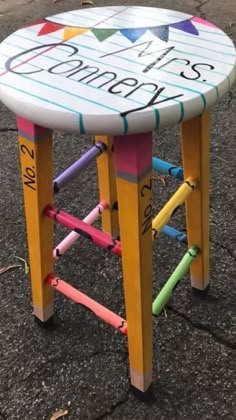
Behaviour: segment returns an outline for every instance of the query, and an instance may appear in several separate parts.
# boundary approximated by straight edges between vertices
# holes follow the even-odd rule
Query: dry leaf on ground
[[[29,272],[29,267],[26,260],[24,258],[17,256],[15,257],[24,263],[24,270],[25,274],[28,274]]]
[[[50,419],[51,420],[56,420],[68,414],[68,410],[60,410],[56,412],[55,412]]]
[[[158,175],[154,174],[153,178],[154,180],[158,180],[161,181],[164,186],[166,186],[166,176],[164,175]]]
[[[3,273],[12,269],[22,267],[22,266],[18,264],[13,264],[15,265],[12,265],[5,267],[0,268],[0,274],[4,274]]]

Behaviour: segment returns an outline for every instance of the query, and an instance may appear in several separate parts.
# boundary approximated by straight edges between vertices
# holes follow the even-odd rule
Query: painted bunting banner
[[[163,41],[168,42],[169,38],[169,29],[172,28],[188,33],[192,35],[200,35],[197,29],[193,24],[191,19],[187,19],[180,22],[169,24],[161,25],[150,27],[125,28],[119,29],[107,28],[87,27],[83,27],[69,26],[57,23],[55,23],[48,18],[46,19],[34,22],[30,26],[44,23],[43,24],[38,33],[38,37],[39,36],[47,35],[56,31],[63,30],[62,38],[64,41],[74,37],[81,34],[91,31],[98,41],[102,42],[109,38],[118,32],[130,41],[135,43],[143,35],[148,31],[151,31],[155,36]]]

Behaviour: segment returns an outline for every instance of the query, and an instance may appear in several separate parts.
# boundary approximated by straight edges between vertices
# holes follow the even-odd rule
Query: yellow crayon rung
[[[172,214],[175,209],[184,203],[186,199],[190,194],[196,186],[197,182],[192,178],[188,177],[184,182],[161,210],[152,221],[153,237],[155,237],[162,229],[165,225],[170,219]]]

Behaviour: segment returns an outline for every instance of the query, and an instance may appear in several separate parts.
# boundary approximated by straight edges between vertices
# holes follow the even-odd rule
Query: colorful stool
[[[55,289],[84,305],[128,336],[131,384],[144,393],[152,383],[152,314],[158,315],[170,297],[174,288],[191,264],[192,287],[203,291],[209,284],[209,116],[207,109],[221,98],[230,88],[235,78],[236,52],[231,40],[216,26],[200,18],[169,10],[131,6],[86,9],[64,13],[32,23],[8,37],[0,46],[0,98],[17,116],[30,261],[34,315],[44,323],[53,316],[53,298]],[[53,270],[53,263],[79,236],[83,235],[98,245],[122,257],[126,315],[125,320],[91,299],[57,277]],[[101,203],[82,221],[53,206],[53,195],[80,173],[95,158],[97,162]],[[188,244],[188,251],[152,305],[152,240],[162,231]],[[95,146],[52,182],[52,130],[96,135]],[[181,123],[183,170],[152,156],[152,130]],[[152,216],[152,167],[176,177],[185,181],[156,217]],[[175,210],[182,203],[186,204],[187,222],[187,236],[166,225]],[[67,227],[72,231],[66,239],[53,250],[53,220]],[[102,213],[103,232],[89,225]]]

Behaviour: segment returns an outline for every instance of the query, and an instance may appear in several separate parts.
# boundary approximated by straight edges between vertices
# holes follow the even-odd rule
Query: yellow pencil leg
[[[26,219],[30,266],[31,283],[32,289],[33,311],[35,316],[42,321],[46,321],[53,316],[53,301],[54,297],[52,288],[44,282],[46,276],[53,272],[53,260],[52,256],[53,248],[53,225],[52,220],[43,215],[43,211],[47,204],[51,204],[53,199],[52,186],[52,134],[50,130],[39,127],[21,118],[18,118],[19,142],[23,189]]]
[[[148,389],[152,381],[152,165],[152,134],[121,136],[114,138],[114,145],[118,200],[119,204],[119,215],[122,252],[122,260],[125,298],[126,316],[128,327],[128,340],[131,382],[133,386],[143,392]]]
[[[119,234],[118,212],[117,209],[117,197],[115,175],[114,165],[113,150],[113,137],[109,136],[95,136],[95,143],[101,141],[106,144],[107,148],[97,159],[97,164],[98,178],[99,188],[100,200],[104,200],[108,203],[108,207],[103,211],[102,216],[102,223],[103,231],[109,234],[113,237],[116,238]]]
[[[209,282],[209,150],[210,128],[210,114],[207,112],[198,117],[183,123],[181,128],[182,140],[182,146],[183,166],[185,179],[192,176],[197,182],[197,186],[192,193],[186,200],[186,213],[188,237],[188,242],[189,246],[193,244],[200,248],[200,253],[193,262],[190,269],[192,286],[197,289],[204,290],[207,286]]]

